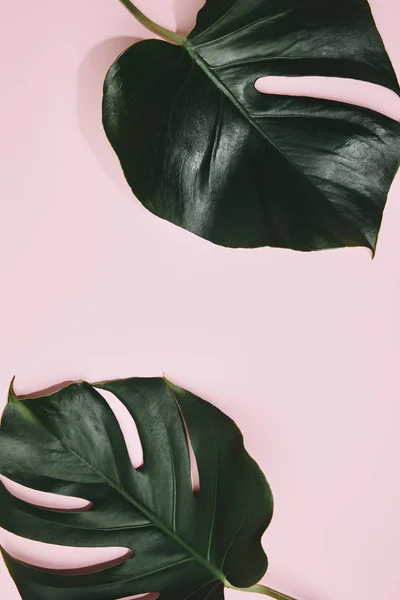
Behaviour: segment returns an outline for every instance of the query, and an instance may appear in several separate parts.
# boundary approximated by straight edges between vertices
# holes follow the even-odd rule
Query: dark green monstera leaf
[[[273,507],[271,491],[262,472],[244,448],[241,432],[231,419],[207,402],[161,378],[145,379],[134,378],[95,385],[111,392],[121,401],[135,421],[143,448],[144,464],[138,469],[133,468],[119,424],[105,399],[95,388],[86,383],[72,384],[55,393],[37,398],[18,399],[12,389],[0,428],[0,472],[17,483],[42,491],[82,498],[92,503],[91,509],[72,513],[40,508],[17,498],[1,485],[0,526],[13,533],[32,540],[74,547],[122,547],[132,550],[132,556],[122,564],[87,574],[71,574],[45,570],[22,563],[3,551],[7,566],[24,600],[112,600],[144,593],[159,593],[162,600],[223,600],[225,586],[243,588],[282,599],[289,598],[262,586],[253,586],[264,574],[268,563],[259,541],[271,519]],[[200,491],[196,495],[192,489],[188,435],[196,457],[200,481]]]
[[[207,0],[197,19],[197,25],[186,39],[151,23],[127,0],[122,3],[149,28],[179,45],[151,39],[137,43],[119,57],[107,75],[104,88],[103,121],[107,135],[118,156],[133,192],[150,211],[210,241],[229,247],[275,246],[305,251],[346,246],[367,246],[374,251],[388,191],[399,165],[400,149],[400,124],[371,110],[329,100],[261,94],[253,86],[261,76],[325,76],[356,79],[381,85],[399,94],[399,85],[366,0]]]

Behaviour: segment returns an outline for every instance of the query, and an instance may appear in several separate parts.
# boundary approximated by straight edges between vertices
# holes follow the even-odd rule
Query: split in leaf
[[[223,600],[225,586],[245,589],[284,600],[290,597],[256,584],[266,571],[267,559],[259,541],[272,516],[273,504],[270,488],[261,470],[245,450],[241,433],[233,421],[211,404],[161,378],[145,379],[134,378],[97,384],[95,388],[86,383],[74,383],[52,394],[34,398],[18,399],[11,388],[0,431],[0,472],[11,481],[44,493],[59,494],[87,500],[91,505],[82,511],[49,510],[48,506],[35,506],[13,495],[4,484],[0,484],[0,526],[12,533],[31,540],[71,547],[88,548],[124,547],[130,552],[123,563],[86,574],[50,571],[22,563],[3,549],[5,562],[24,600],[114,600],[136,594],[159,593],[161,600]],[[134,468],[118,421],[102,394],[102,389],[111,392],[129,412],[136,425],[143,449],[143,467]],[[200,490],[195,494],[192,487],[188,436],[194,450],[200,478]]]
[[[128,0],[120,0],[146,26],[176,44],[155,40],[142,41],[129,48],[116,61],[107,75],[104,88],[103,121],[106,133],[119,158],[127,180],[136,196],[153,213],[215,243],[230,247],[273,246],[305,251],[346,246],[366,246],[374,252],[388,192],[400,162],[400,123],[371,110],[329,100],[261,94],[254,88],[256,80],[265,76],[325,76],[357,79],[383,86],[399,94],[398,82],[366,0],[207,0],[200,12],[194,29],[186,39],[152,23]]]

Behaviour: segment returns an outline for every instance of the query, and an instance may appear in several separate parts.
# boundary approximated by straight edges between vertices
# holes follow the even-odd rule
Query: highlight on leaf
[[[76,552],[96,548],[100,554],[111,548],[115,554],[112,563],[99,558],[99,563],[68,569],[54,567],[54,556],[50,568],[25,559],[3,542],[3,557],[23,600],[114,600],[142,595],[163,600],[223,600],[225,587],[268,595],[279,600],[291,600],[288,596],[257,583],[267,570],[267,560],[260,541],[272,517],[273,503],[271,491],[262,472],[244,448],[242,434],[233,421],[214,406],[163,378],[134,378],[95,384],[73,383],[48,395],[18,398],[12,387],[0,427],[0,472],[5,479],[0,484],[0,526],[10,536],[19,536],[31,544],[54,545]],[[133,431],[137,431],[142,452],[139,465],[127,447]],[[200,481],[198,490],[192,486],[191,446]],[[81,506],[66,507],[66,497],[82,501]]]
[[[127,49],[110,68],[104,84],[103,121],[106,133],[120,161],[127,180],[137,198],[153,213],[214,243],[230,247],[272,246],[307,251],[348,246],[366,246],[374,252],[389,189],[400,164],[400,124],[395,120],[367,108],[336,101],[302,96],[266,94],[257,91],[255,84],[262,77],[330,77],[359,80],[387,88],[399,96],[399,84],[366,0],[206,0],[192,32],[185,38],[152,22],[129,0],[120,1],[145,26],[168,41],[144,40]]]

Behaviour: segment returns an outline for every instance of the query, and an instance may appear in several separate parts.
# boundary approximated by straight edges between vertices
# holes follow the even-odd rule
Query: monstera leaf
[[[120,1],[149,28],[178,45],[155,40],[143,41],[126,50],[112,66],[106,78],[104,91],[103,120],[107,135],[118,156],[133,192],[150,211],[210,241],[229,247],[275,246],[305,251],[346,246],[367,246],[374,251],[388,191],[399,165],[400,149],[400,127],[397,122],[371,110],[328,100],[260,94],[253,85],[261,76],[325,76],[356,79],[381,85],[399,94],[399,85],[372,16],[367,0],[207,0],[190,35],[184,38],[152,23],[128,0]]]
[[[1,486],[0,526],[13,533],[37,541],[77,547],[124,547],[132,550],[132,557],[122,564],[87,574],[70,574],[53,572],[24,564],[3,551],[6,564],[24,600],[110,600],[145,593],[159,593],[161,600],[223,600],[224,586],[245,588],[284,600],[289,597],[262,586],[253,586],[265,572],[268,562],[259,541],[272,516],[272,495],[266,479],[257,465],[244,449],[242,435],[234,422],[212,405],[163,379],[138,379],[134,378],[95,385],[113,393],[125,406],[135,421],[143,448],[144,464],[140,469],[133,468],[119,425],[108,403],[96,389],[87,383],[74,383],[53,394],[38,398],[18,399],[11,388],[8,405],[3,416],[0,432],[0,472],[16,482],[37,490],[87,499],[93,508],[80,512],[59,512],[35,506],[13,496],[5,486]],[[199,494],[192,491],[188,435],[196,457],[200,480]]]

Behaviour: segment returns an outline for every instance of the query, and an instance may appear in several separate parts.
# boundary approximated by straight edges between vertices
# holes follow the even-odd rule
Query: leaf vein
[[[326,202],[335,212],[340,219],[353,227],[353,223],[345,216],[337,210],[336,206],[331,203],[329,199],[319,188],[315,186],[313,182],[309,177],[285,152],[281,147],[277,145],[261,127],[256,120],[247,109],[234,95],[217,74],[198,52],[194,46],[187,42],[186,47],[193,59],[198,65],[213,82],[217,87],[232,103],[237,109],[263,138],[277,151],[298,174],[305,180],[310,189]]]

